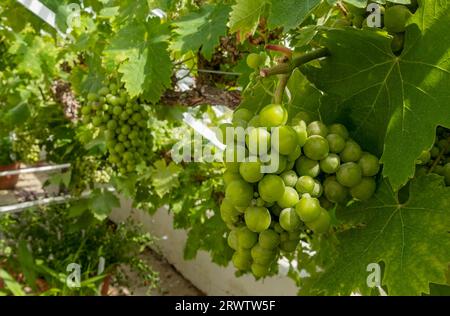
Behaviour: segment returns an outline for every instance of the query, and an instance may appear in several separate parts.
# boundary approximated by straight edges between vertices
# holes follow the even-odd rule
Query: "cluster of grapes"
[[[423,151],[421,155],[416,162],[416,176],[425,175],[429,173],[434,173],[443,176],[445,179],[446,186],[450,186],[450,130],[445,128],[439,127],[437,130],[437,135],[435,143],[431,149]]]
[[[106,142],[109,155],[108,160],[121,174],[125,174],[134,171],[137,164],[146,160],[147,154],[146,147],[149,137],[147,130],[148,113],[143,106],[139,105],[136,100],[129,99],[127,91],[113,83],[108,87],[104,86],[96,93],[89,93],[87,97],[87,104],[82,107],[81,112],[83,116],[83,122],[86,124],[91,124],[95,127],[105,132]]]
[[[247,127],[245,143],[233,142],[228,144],[227,150],[233,150],[235,158],[238,151],[245,152],[246,159],[240,162],[236,159],[226,162],[227,169],[224,175],[226,190],[220,209],[222,218],[231,230],[228,236],[228,244],[235,252],[232,259],[234,266],[241,271],[251,271],[255,277],[263,277],[270,274],[276,267],[275,263],[281,251],[288,252],[295,251],[300,242],[301,234],[310,231],[317,234],[326,233],[330,228],[331,218],[327,210],[338,204],[346,205],[351,199],[364,200],[371,198],[377,188],[375,178],[380,168],[379,161],[376,156],[362,151],[361,147],[351,139],[345,126],[338,124],[327,126],[319,121],[311,122],[307,113],[301,112],[291,120],[290,125],[286,125],[288,118],[287,111],[282,105],[272,104],[265,107],[255,117],[248,109],[239,109],[234,113],[233,120],[234,126]],[[267,172],[263,173],[261,167],[267,165],[267,156],[261,155],[261,147],[266,145],[271,157],[275,153],[279,163],[278,169],[272,173]]]
[[[35,137],[28,133],[20,133],[15,135],[14,140],[12,144],[12,149],[16,159],[17,160],[27,164],[34,164],[40,161],[40,157],[41,149],[38,141]]]
[[[74,185],[74,191],[78,193],[82,193],[85,189],[92,188],[94,184],[105,184],[110,182],[111,172],[108,172],[108,169],[103,167],[101,162],[93,156],[84,156],[80,158],[77,158],[73,164],[72,181]]]
[[[388,3],[384,6],[379,5],[380,12],[382,19],[382,27],[393,36],[392,49],[394,53],[399,53],[402,51],[404,43],[404,35],[407,21],[417,9],[419,4],[414,0],[409,5],[405,5]],[[339,19],[335,21],[333,26],[338,27],[347,26],[351,25],[355,27],[360,28],[369,26],[368,19],[371,13],[367,12],[365,8],[359,8],[349,4],[346,5],[348,12],[346,19]],[[376,3],[376,1],[370,1],[370,3]]]

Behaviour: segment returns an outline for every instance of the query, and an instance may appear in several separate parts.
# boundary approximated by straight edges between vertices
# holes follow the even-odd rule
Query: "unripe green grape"
[[[225,187],[229,185],[232,181],[237,180],[242,180],[242,178],[239,173],[236,173],[229,170],[226,170],[223,175],[223,176]]]
[[[116,129],[118,125],[117,121],[113,120],[110,120],[109,122],[108,120],[107,127],[109,130],[114,130]]]
[[[249,110],[244,108],[240,108],[235,111],[233,115],[233,122],[234,124],[235,120],[242,120],[246,122],[249,122],[253,117],[253,113]]]
[[[229,199],[225,198],[222,202],[220,206],[220,212],[222,220],[226,223],[234,224],[234,223],[238,222],[239,218],[239,213],[235,208],[231,201]]]
[[[107,96],[105,95],[109,94],[109,90],[108,87],[101,87],[103,88],[99,89],[98,94],[101,96]]]
[[[240,249],[233,254],[232,258],[232,262],[236,269],[243,271],[250,269],[252,262],[251,254],[249,250],[244,250]]]
[[[348,140],[346,143],[344,150],[340,153],[340,157],[343,163],[344,162],[354,162],[358,161],[361,157],[362,155],[362,151],[360,146],[356,142],[352,140]]]
[[[358,184],[350,189],[350,194],[351,192],[352,197],[358,200],[364,201],[368,200],[372,197],[375,192],[376,188],[376,184],[375,180],[371,177],[364,177],[359,184]]]
[[[307,193],[311,195],[314,190],[314,188],[316,184],[314,178],[313,178],[309,176],[300,176],[295,186],[296,189],[299,194],[302,195]]]
[[[251,256],[254,262],[258,263],[259,264],[267,266],[271,264],[276,258],[276,253],[274,250],[270,249],[263,248],[258,242],[251,250]]]
[[[87,100],[91,102],[96,101],[98,97],[97,94],[93,93],[88,93],[87,98]]]
[[[248,154],[247,149],[243,146],[239,144],[229,144],[224,152],[224,160],[226,164],[227,170],[228,170],[235,173],[239,173],[239,164],[241,161],[245,161],[246,158]]]
[[[249,249],[253,247],[257,242],[258,238],[258,234],[251,231],[246,227],[242,227],[237,230],[238,244],[238,246],[242,249]]]
[[[324,182],[324,192],[326,199],[334,203],[343,204],[345,204],[348,200],[349,192],[348,188],[345,187],[339,183],[336,179],[336,177],[328,177]]]
[[[286,170],[291,170],[295,168],[295,166],[296,160],[292,160],[291,162],[288,158],[287,163],[285,170],[288,171]]]
[[[338,134],[329,134],[326,139],[327,139],[329,146],[330,152],[339,154],[340,153],[344,150],[346,143],[345,139],[340,135]]]
[[[258,69],[263,63],[264,62],[260,55],[255,53],[252,53],[248,55],[246,61],[248,66],[253,69]]]
[[[317,198],[321,196],[323,192],[323,188],[320,181],[314,179],[315,183],[313,190],[311,194],[312,197],[316,197]]]
[[[246,182],[242,180],[234,180],[227,186],[225,195],[231,202],[234,206],[239,207],[245,207],[249,205],[253,197],[253,189],[251,185]]]
[[[313,135],[309,137],[308,138],[303,148],[303,149],[305,156],[313,160],[321,160],[328,156],[329,150],[329,146],[327,141],[324,137],[317,135]]]
[[[443,176],[444,174],[444,166],[440,165],[436,165],[433,171],[433,173]]]
[[[122,125],[121,129],[121,133],[125,135],[128,135],[130,133],[131,129],[129,125]]]
[[[440,151],[438,147],[434,146],[433,147],[430,152],[432,158],[435,158],[439,156]]]
[[[380,165],[379,160],[376,156],[373,155],[368,153],[363,153],[359,161],[358,160],[358,165],[360,166],[362,173],[363,177],[371,177],[377,175],[380,169]]]
[[[307,128],[304,126],[298,125],[294,125],[296,126],[291,127],[295,130],[297,134],[297,138],[299,146],[303,147],[308,137]]]
[[[358,184],[359,184],[362,179],[362,173],[361,169],[358,164],[357,164],[353,162],[349,162],[344,164],[339,168],[339,169],[336,174],[336,178],[338,182],[344,186],[349,187],[353,187]]]
[[[246,143],[250,153],[254,155],[263,154],[267,154],[271,144],[271,134],[265,128],[260,127],[251,129],[246,138]]]
[[[328,127],[329,134],[336,134],[340,136],[345,140],[347,140],[349,137],[349,133],[347,129],[344,125],[337,123],[333,124]]]
[[[329,214],[325,209],[321,208],[320,216],[313,221],[305,223],[310,229],[314,231],[314,233],[321,234],[326,232],[330,229],[331,219],[330,215]]]
[[[312,160],[306,157],[302,156],[296,162],[296,170],[298,175],[303,176],[309,176],[314,178],[318,176],[320,172],[320,168],[319,163],[320,162]]]
[[[262,109],[259,114],[259,122],[261,126],[268,127],[277,127],[286,124],[288,118],[288,114],[286,110],[283,105],[279,104],[269,104]]]
[[[262,247],[266,249],[276,249],[278,246],[280,242],[280,236],[275,230],[269,229],[265,231],[264,231],[259,234],[259,245]]]
[[[300,145],[298,145],[295,149],[294,151],[293,151],[287,156],[288,160],[289,161],[294,163],[295,165],[295,161],[301,156],[302,152]]]
[[[282,198],[277,201],[278,205],[282,208],[288,208],[293,207],[297,204],[299,200],[299,196],[297,192],[294,188],[290,187],[286,187],[283,195]]]
[[[274,226],[275,233],[276,231],[279,234],[283,233],[281,232],[285,232],[285,231],[281,226],[279,223],[275,223]]]
[[[251,269],[252,273],[256,278],[260,278],[264,277],[268,275],[270,271],[269,272],[269,267],[254,262],[253,264],[252,262]]]
[[[281,175],[280,175],[284,182],[286,186],[291,187],[295,187],[296,183],[297,185],[298,178],[297,174],[292,170],[291,170],[283,172]]]
[[[327,126],[323,123],[319,121],[315,121],[313,122],[312,122],[308,125],[307,130],[308,136],[317,135],[321,136],[325,138],[328,134],[328,130]]]
[[[287,164],[287,158],[285,156],[281,155],[279,155],[278,158],[278,167],[275,173],[277,174],[281,174],[282,173],[286,170]]]
[[[299,244],[299,240],[288,240],[280,243],[280,248],[281,250],[289,253],[294,252],[297,248]]]
[[[328,156],[320,161],[320,166],[321,170],[325,173],[330,174],[336,173],[340,166],[340,159],[338,155],[334,154],[329,154]]]
[[[258,197],[256,200],[256,201],[255,205],[259,207],[261,207],[265,206],[265,202],[262,198]]]
[[[251,121],[249,121],[247,126],[250,127],[261,127],[261,124],[259,119],[259,115],[258,115],[254,116],[254,117],[249,120]]]
[[[279,222],[282,228],[288,232],[295,231],[299,229],[301,225],[301,221],[294,208],[287,208],[283,210],[282,210],[279,217]]]
[[[301,125],[305,125],[305,126],[311,122],[311,118],[309,114],[306,112],[302,111],[298,113],[292,118],[291,123],[292,126]]]
[[[227,243],[229,247],[235,250],[237,250],[239,249],[238,242],[238,234],[237,230],[234,229],[229,232],[227,239]]]
[[[261,172],[261,168],[262,166],[260,161],[258,160],[254,162],[249,158],[246,162],[241,162],[239,168],[239,172],[243,179],[247,182],[251,183],[255,183],[261,180],[263,176]]]
[[[270,213],[268,209],[264,207],[248,207],[245,213],[245,222],[247,226],[251,231],[256,232],[261,232],[269,228],[271,221],[271,217]]]
[[[400,5],[395,5],[390,7],[385,10],[384,19],[384,25],[387,30],[392,33],[397,33],[404,32],[406,28],[406,23],[408,19],[413,15],[406,6]]]
[[[278,128],[278,137],[275,137],[274,133],[272,133],[273,146],[276,150],[278,152],[283,155],[288,155],[293,152],[294,152],[298,145],[298,140],[296,131],[292,127],[288,126],[282,126]]]
[[[281,177],[274,175],[266,175],[258,184],[258,190],[261,198],[267,202],[275,202],[279,200],[283,196],[285,189],[285,185]]]
[[[313,221],[319,217],[321,209],[320,201],[316,198],[305,196],[303,196],[298,203],[295,208],[296,213],[303,222],[307,223]]]
[[[402,51],[404,47],[405,36],[404,33],[395,33],[394,35],[393,33],[393,38],[391,42],[391,48],[393,53],[398,53]]]
[[[443,167],[442,172],[443,177],[444,175],[446,185],[449,186],[450,184],[450,163],[448,163]]]

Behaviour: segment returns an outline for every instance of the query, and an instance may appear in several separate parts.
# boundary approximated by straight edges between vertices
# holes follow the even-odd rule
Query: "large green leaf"
[[[213,54],[214,50],[219,44],[220,37],[226,35],[227,28],[226,24],[230,10],[230,6],[219,4],[217,5],[210,5],[202,7],[200,11],[190,13],[174,23],[176,36],[173,44],[171,48],[176,51],[181,51],[183,54],[191,51],[197,52],[201,47],[201,51],[206,58],[210,60]]]
[[[165,90],[171,86],[172,64],[169,56],[167,40],[168,30],[165,25],[160,24],[159,18],[152,18],[146,23],[135,21],[121,28],[117,34],[112,40],[110,45],[105,51],[106,56],[104,63],[110,67],[119,64],[118,70],[122,75],[122,80],[131,97],[143,96],[145,100],[154,103],[158,101]]]
[[[444,181],[440,176],[430,175],[413,180],[410,184],[409,199],[406,203],[399,202],[397,195],[386,182],[383,182],[375,196],[368,202],[354,204],[350,207],[342,210],[337,214],[339,218],[349,223],[362,224],[338,234],[339,245],[337,249],[337,255],[330,266],[325,267],[325,272],[318,278],[313,287],[317,290],[332,294],[348,295],[354,291],[369,295],[371,291],[366,282],[369,275],[367,268],[369,264],[383,262],[385,267],[381,286],[387,287],[388,295],[419,295],[430,292],[429,287],[430,282],[438,284],[446,284],[446,274],[450,260],[450,188],[444,186]]]
[[[339,102],[336,108],[337,117],[348,120],[354,135],[368,150],[379,153],[383,152],[384,174],[389,180],[396,191],[414,175],[415,161],[424,149],[430,148],[434,142],[436,125],[450,127],[450,93],[448,88],[450,84],[450,34],[447,27],[450,23],[450,13],[448,1],[431,0],[426,2],[421,1],[421,6],[412,19],[407,29],[405,47],[401,55],[397,56],[392,53],[390,47],[390,37],[380,31],[346,29],[326,31],[323,35],[323,44],[329,48],[331,56],[321,63],[321,68],[311,67],[304,69],[310,80],[323,91],[338,98]]]
[[[168,166],[163,158],[155,162],[154,166],[151,170],[151,180],[155,190],[159,197],[163,197],[173,189],[179,186],[179,182],[178,177],[183,168],[177,165],[173,162],[170,162]]]
[[[283,0],[285,1],[273,0],[272,3],[270,15],[268,21],[269,27],[273,28],[278,27],[283,27],[284,31],[288,31],[300,25],[313,9],[319,4],[320,4],[321,0],[310,0],[306,1],[292,0]]]
[[[270,3],[270,0],[237,0],[235,5],[232,8],[230,16],[229,24],[231,32],[238,32],[239,37],[242,42],[249,36],[254,34],[258,25],[259,21],[261,17],[266,11],[267,7]]]

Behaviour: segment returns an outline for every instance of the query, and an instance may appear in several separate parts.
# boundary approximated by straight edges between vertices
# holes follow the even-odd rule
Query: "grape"
[[[277,127],[283,125],[287,122],[288,114],[286,110],[282,105],[278,104],[271,104],[266,106],[260,111],[259,116],[259,122],[262,126],[269,127]]]
[[[284,209],[285,208],[293,207],[297,204],[299,200],[299,196],[297,192],[294,188],[290,187],[286,187],[283,195],[281,199],[279,199],[277,203],[280,207]]]
[[[379,171],[380,167],[379,161],[377,157],[371,154],[367,153],[363,153],[362,156],[358,162],[359,167],[360,166],[362,173],[363,176],[367,177],[371,177],[377,175]]]
[[[314,135],[309,137],[308,138],[303,148],[303,149],[305,156],[313,160],[319,160],[323,159],[328,156],[329,150],[329,146],[327,140],[323,137],[318,135]]]
[[[268,209],[264,207],[249,207],[245,212],[245,222],[247,226],[251,231],[256,232],[261,232],[269,228],[271,222],[271,218],[270,213]]]
[[[347,140],[349,137],[349,133],[347,129],[344,125],[336,123],[337,124],[333,124],[328,127],[328,130],[330,134],[336,134],[340,136],[345,140]]]
[[[430,152],[431,157],[433,158],[437,158],[439,155],[440,151],[438,147],[434,146],[433,147]]]
[[[274,226],[274,228],[275,232],[279,233],[279,234],[283,232],[284,232],[284,230],[279,223],[275,223]]]
[[[311,122],[311,118],[309,114],[306,112],[300,111],[302,112],[297,113],[291,121],[291,125],[295,126],[300,124],[303,122],[304,125],[308,124]]]
[[[340,135],[338,134],[329,134],[326,139],[327,139],[329,146],[330,152],[333,153],[339,154],[340,153],[344,150],[346,143],[345,139]]]
[[[227,186],[225,195],[231,202],[235,206],[241,207],[245,207],[249,205],[252,199],[253,195],[253,189],[251,185],[242,180],[234,180]]]
[[[368,200],[372,197],[375,192],[376,188],[376,184],[375,180],[371,177],[364,177],[359,184],[358,184],[350,189],[350,192],[353,197],[358,200],[364,201]]]
[[[443,167],[442,172],[443,177],[444,175],[446,185],[449,186],[450,186],[450,163],[448,163]]]
[[[282,126],[278,128],[278,133],[279,133],[278,137],[273,138],[275,137],[272,133],[272,138],[274,142],[274,147],[280,154],[284,155],[288,155],[293,152],[297,148],[298,144],[298,140],[296,131],[291,127],[289,126]]]
[[[237,230],[237,232],[238,244],[239,248],[245,249],[249,249],[253,247],[256,243],[258,239],[258,234],[255,233],[251,231],[246,227],[242,227]]]
[[[259,207],[261,207],[265,206],[265,202],[262,198],[258,197],[256,200],[255,205]]]
[[[302,152],[301,148],[302,147],[298,146],[287,156],[288,160],[288,161],[293,162],[291,163],[295,164],[295,161],[301,156]]]
[[[231,230],[229,234],[228,235],[227,239],[227,243],[231,249],[237,250],[239,249],[238,244],[238,234],[237,230]]]
[[[290,187],[294,187],[297,184],[298,178],[297,174],[292,170],[291,170],[283,172],[281,175],[280,175],[282,179],[286,186]]]
[[[278,158],[278,168],[275,173],[278,174],[280,174],[286,169],[287,165],[287,158],[285,156],[279,155]]]
[[[399,53],[403,50],[404,46],[405,37],[404,33],[395,33],[394,35],[393,33],[393,38],[391,44],[391,48],[393,53]]]
[[[260,55],[255,53],[252,53],[248,55],[246,61],[248,66],[253,69],[258,69],[263,63],[264,62]]]
[[[296,169],[297,173],[301,176],[309,176],[314,178],[318,176],[320,172],[320,169],[319,162],[310,159],[302,156],[297,160],[296,165]]]
[[[314,121],[309,124],[307,128],[307,132],[309,136],[316,135],[323,136],[325,139],[328,134],[328,129],[325,124],[319,121]]]
[[[248,161],[240,163],[239,170],[239,172],[243,179],[247,182],[251,183],[255,183],[261,180],[263,176],[261,172],[261,165],[260,161],[257,161],[253,162],[249,157]]]
[[[323,189],[320,181],[316,180],[314,180],[315,184],[313,190],[311,194],[311,196],[316,197],[320,197],[322,195],[323,191]]]
[[[250,269],[252,263],[252,259],[251,254],[249,250],[244,250],[240,249],[233,254],[232,261],[233,265],[239,270],[245,271],[246,270]]]
[[[319,201],[317,198],[307,197],[309,196],[305,196],[300,199],[300,200],[298,204],[296,205],[295,210],[300,219],[306,223],[313,221],[319,217],[321,210],[321,206]]]
[[[337,181],[344,186],[348,187],[352,187],[358,184],[362,179],[362,173],[361,169],[358,164],[351,162],[342,165],[339,169],[336,174]]]
[[[252,273],[256,278],[260,278],[265,276],[269,274],[269,269],[267,266],[259,264],[255,262],[253,264],[252,262],[251,269]]]
[[[286,252],[293,252],[297,249],[298,243],[300,241],[294,240],[287,240],[289,241],[284,241],[280,243],[280,249]]]
[[[297,215],[295,209],[291,208],[287,208],[283,210],[282,210],[280,214],[279,221],[280,224],[283,229],[289,232],[299,229],[301,224],[300,219]]]
[[[340,157],[343,162],[354,162],[358,161],[361,157],[362,156],[362,152],[361,148],[356,142],[352,140],[348,140],[345,145],[345,146],[344,150],[340,153]]]
[[[277,248],[280,242],[280,237],[278,233],[275,231],[270,229],[264,231],[259,234],[259,245],[264,248],[267,249],[273,249]]]
[[[412,14],[406,6],[400,5],[394,5],[394,6],[387,8],[385,12],[384,19],[384,25],[388,32],[395,33],[400,33],[405,31],[406,25],[407,20],[411,17]]]
[[[271,249],[267,249],[262,247],[258,242],[251,250],[251,256],[253,260],[257,263],[265,266],[269,265],[275,260],[276,256],[276,252]]]
[[[229,185],[228,184],[235,180],[242,180],[240,174],[232,172],[233,171],[227,170],[223,175],[225,186],[225,187]]]
[[[303,147],[306,142],[307,138],[308,138],[308,134],[306,126],[296,125],[292,128],[296,131],[297,135],[297,139],[299,146]]]
[[[262,154],[266,154],[271,145],[271,135],[265,128],[260,127],[256,128],[252,128],[248,134],[246,138],[246,143],[250,153],[254,155]]]
[[[301,195],[306,193],[311,194],[314,190],[315,185],[316,185],[315,181],[312,177],[308,176],[301,176],[298,180],[295,186],[296,189],[299,194],[301,194]]]
[[[259,115],[254,116],[250,121],[249,121],[247,126],[250,127],[260,127],[261,125],[259,118]]]
[[[307,226],[316,233],[320,234],[328,231],[330,227],[331,219],[330,215],[328,213],[325,209],[321,208],[321,211],[319,216],[315,220],[306,223]]]
[[[274,175],[265,175],[258,185],[258,190],[260,195],[262,199],[269,203],[278,201],[283,195],[285,190],[285,186],[283,181],[281,177]]]
[[[325,196],[329,201],[340,204],[344,204],[347,202],[349,193],[347,188],[340,184],[336,179],[336,177],[330,177],[325,180],[324,185],[324,192]]]
[[[233,115],[233,122],[234,124],[235,120],[242,120],[246,122],[248,122],[253,118],[253,114],[250,110],[243,108],[239,108],[241,109],[236,110]]]
[[[320,161],[320,168],[324,173],[331,174],[335,173],[339,168],[340,164],[340,159],[338,155],[334,154],[329,154],[327,157]]]

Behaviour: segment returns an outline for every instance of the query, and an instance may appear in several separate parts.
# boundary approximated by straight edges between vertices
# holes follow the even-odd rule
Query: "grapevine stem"
[[[284,92],[286,88],[286,86],[289,80],[290,75],[288,74],[283,74],[278,76],[279,78],[278,84],[274,95],[274,103],[277,104],[282,104]]]
[[[261,77],[266,77],[274,75],[285,74],[289,74],[296,68],[313,60],[328,56],[329,52],[327,48],[322,48],[306,53],[299,57],[293,58],[291,62],[278,65],[271,68],[265,68],[261,69],[260,74]]]
[[[438,164],[442,158],[449,148],[450,146],[450,137],[447,142],[447,145],[441,150],[439,154],[436,158],[433,164],[429,170],[428,173],[429,174],[433,172],[435,168]]]
[[[292,56],[292,50],[284,46],[280,45],[271,44],[267,44],[265,47],[266,51],[267,50],[277,51],[280,52],[289,58],[293,57]]]

